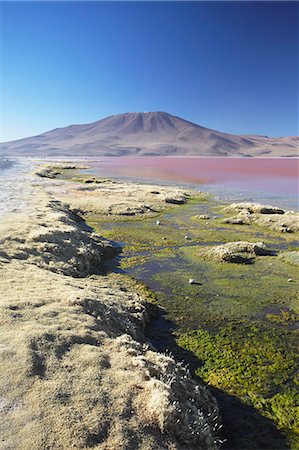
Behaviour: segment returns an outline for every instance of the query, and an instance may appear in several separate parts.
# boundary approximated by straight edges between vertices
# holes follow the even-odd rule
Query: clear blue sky
[[[210,128],[233,133],[265,134],[271,136],[298,135],[298,5],[294,2],[67,2],[3,2],[1,6],[2,76],[1,85],[2,141],[19,138],[40,133],[50,129],[75,123],[88,123],[113,114],[131,111],[166,111]]]

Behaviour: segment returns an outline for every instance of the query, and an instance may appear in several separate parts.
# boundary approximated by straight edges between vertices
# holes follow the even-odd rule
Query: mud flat
[[[171,356],[156,351],[145,336],[145,329],[155,309],[155,296],[142,285],[124,275],[104,272],[104,265],[118,253],[118,245],[94,232],[77,213],[111,215],[129,217],[144,210],[144,214],[153,215],[152,208],[161,210],[167,205],[174,208],[187,199],[187,194],[164,188],[158,195],[158,186],[142,189],[118,186],[116,195],[114,183],[106,183],[107,190],[93,201],[93,194],[88,183],[68,182],[44,177],[30,176],[26,182],[13,181],[25,200],[21,210],[8,212],[1,224],[0,271],[0,313],[1,317],[0,348],[1,371],[0,388],[1,448],[27,450],[85,448],[114,449],[218,449],[221,443],[219,428],[221,424],[217,403],[206,387],[193,379],[188,369]],[[114,203],[109,205],[109,198],[114,198]]]

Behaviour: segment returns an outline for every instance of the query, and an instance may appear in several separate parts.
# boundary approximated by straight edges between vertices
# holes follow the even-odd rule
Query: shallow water
[[[5,159],[0,159],[0,216],[1,216],[7,213],[16,212],[16,213],[22,210],[26,204],[26,200],[25,198],[29,191],[32,191],[33,188],[29,186],[26,182],[30,176],[28,173],[32,164],[28,160],[20,159],[9,160]],[[25,184],[26,186],[26,193],[25,190]]]
[[[262,159],[248,158],[198,158],[194,157],[182,158],[168,157],[164,158],[146,157],[124,157],[118,158],[104,157],[99,161],[90,162],[92,169],[88,172],[104,176],[113,176],[131,179],[137,181],[153,181],[165,184],[183,184],[210,192],[220,199],[236,201],[240,200],[267,203],[293,209],[298,209],[299,177],[299,159],[281,158]]]

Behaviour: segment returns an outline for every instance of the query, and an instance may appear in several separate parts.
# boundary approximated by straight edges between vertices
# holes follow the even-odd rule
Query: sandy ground
[[[75,209],[90,212],[96,210],[106,215],[131,214],[152,214],[152,210],[174,204],[166,202],[166,198],[174,198],[183,201],[185,194],[172,189],[149,186],[106,184],[104,188],[100,185],[89,191],[79,184],[32,177],[20,184],[25,202],[21,211],[7,213],[0,227],[0,313],[1,317],[0,346],[0,425],[1,437],[0,448],[4,450],[77,449],[95,448],[103,449],[214,449],[219,447],[217,432],[220,423],[217,404],[206,388],[195,383],[186,369],[174,361],[172,357],[157,353],[145,339],[144,330],[150,311],[144,292],[123,276],[114,274],[106,276],[98,274],[103,260],[114,255],[115,249],[111,243],[89,231],[67,205],[65,199]]]

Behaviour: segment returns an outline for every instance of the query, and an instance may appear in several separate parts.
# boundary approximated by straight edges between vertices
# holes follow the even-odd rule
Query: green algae
[[[215,332],[210,332],[202,329],[182,334],[178,337],[178,344],[197,355],[203,364],[195,372],[210,385],[237,397],[247,404],[255,407],[261,414],[275,422],[279,428],[287,433],[294,449],[299,443],[298,435],[299,431],[299,383],[297,367],[297,346],[293,335],[285,331],[270,328],[258,322],[250,323],[232,323],[221,328]]]
[[[158,297],[156,293],[143,283],[129,276],[122,276],[122,280],[127,287],[129,289],[135,292],[140,295],[148,302],[156,306],[157,306],[158,302]]]
[[[121,260],[121,269],[129,269],[134,267],[138,265],[138,266],[146,264],[149,260],[150,259],[150,255],[144,256],[140,255],[136,255],[136,256],[127,257]]]
[[[253,265],[236,265],[206,261],[199,261],[195,264],[189,264],[187,258],[183,260],[181,266],[175,273],[161,272],[153,275],[153,279],[160,285],[160,289],[168,292],[176,289],[177,296],[171,303],[176,302],[180,304],[185,295],[196,297],[185,313],[185,322],[192,325],[196,317],[203,314],[202,308],[208,313],[222,321],[240,319],[250,319],[261,315],[266,307],[277,305],[281,307],[294,307],[293,301],[297,297],[295,283],[289,283],[288,279],[290,275],[295,277],[297,274],[296,269],[291,269],[280,261],[268,263],[272,258],[264,257],[264,260],[260,259]],[[202,282],[202,286],[195,286],[187,284],[190,277]],[[188,250],[195,251],[194,248]]]
[[[280,254],[280,258],[290,264],[298,267],[299,265],[299,252],[297,251],[287,251],[289,252],[284,252]],[[293,249],[289,247],[288,250],[292,250]]]
[[[276,323],[276,324],[287,325],[295,326],[298,321],[299,324],[299,314],[292,312],[288,310],[284,310],[282,309],[276,314],[272,313],[268,313],[266,314],[266,318],[268,321]]]

